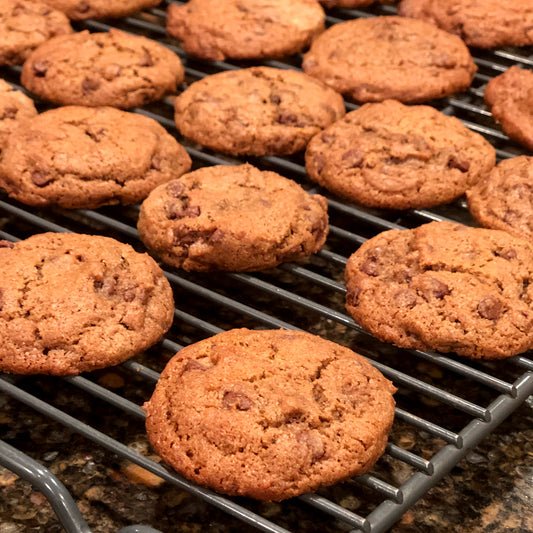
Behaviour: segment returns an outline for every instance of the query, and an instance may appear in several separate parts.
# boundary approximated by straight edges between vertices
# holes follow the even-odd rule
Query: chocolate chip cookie
[[[442,97],[466,89],[472,81],[476,68],[468,49],[461,39],[423,21],[404,17],[388,16],[384,17],[361,18],[333,25],[321,35],[315,39],[308,53],[304,55],[303,68],[305,72],[321,80],[339,92],[348,96],[359,102],[373,102],[391,98],[408,103],[414,103]]]
[[[167,32],[172,36],[182,41],[187,52],[197,57],[208,60],[222,60],[226,58],[241,59],[252,59],[281,57],[299,52],[308,46],[314,37],[323,31],[325,26],[325,14],[317,0],[226,0],[222,3],[218,0],[191,0],[184,5],[170,4],[167,10]]]
[[[522,156],[501,161],[486,178],[480,181],[467,192],[468,204],[470,212],[478,223],[485,227],[503,230],[520,237],[533,241],[533,157]]]
[[[65,106],[45,112],[27,121],[11,134],[0,157],[0,184],[10,196],[28,205],[55,205],[67,208],[96,208],[103,205],[116,204],[133,204],[141,201],[157,186],[180,176],[191,168],[191,160],[187,153],[165,129],[151,118],[109,107],[99,107]]]
[[[32,100],[20,91],[16,90],[8,83],[0,79],[0,155],[4,144],[16,126],[23,120],[28,119],[37,115],[37,111]]]
[[[487,175],[495,164],[495,150],[482,136],[466,128],[457,118],[446,116],[430,106],[406,106],[395,100],[387,100],[380,103],[369,103],[350,113],[311,140],[306,151],[306,168],[311,178],[332,192],[368,206],[384,208],[400,209],[428,207],[449,202],[462,195],[466,189]]]
[[[367,471],[383,453],[394,416],[394,386],[364,358],[346,348],[308,333],[281,330],[257,331],[240,329],[228,331],[184,348],[173,357],[163,372],[150,401],[144,404],[147,432],[153,447],[162,458],[185,477],[222,493],[278,501],[330,485]]]
[[[112,28],[108,33],[91,33],[85,31],[52,39],[37,48],[24,63],[21,80],[25,87],[42,98],[61,105],[112,106],[122,108],[129,108],[160,99],[165,95],[176,91],[177,84],[183,80],[184,74],[183,67],[178,56],[162,45],[144,37],[132,35]]]
[[[324,243],[328,232],[327,200],[319,195],[309,195],[296,183],[273,172],[261,171],[250,165],[205,167],[156,188],[142,203],[138,223],[139,236],[146,246],[166,263],[188,270],[206,271],[211,270],[249,271],[273,267],[285,261],[297,260],[317,252]]]
[[[0,354],[0,371],[21,374],[35,374],[70,375],[120,363],[155,343],[171,326],[174,308],[171,288],[159,267],[148,255],[135,252],[130,246],[106,237],[85,235],[44,233],[16,243],[0,241]]]
[[[82,20],[90,18],[112,18],[123,17],[141,10],[157,6],[161,0],[129,0],[125,2],[122,0],[43,0],[50,6],[65,13],[71,20]]]
[[[218,73],[207,77],[193,84],[175,99],[175,118],[178,128],[183,135],[209,148],[231,154],[263,155],[268,154],[275,155],[290,154],[304,149],[311,137],[345,114],[344,102],[340,95],[320,82],[300,72],[265,67],[252,68]]]
[[[3,0],[0,4],[0,65],[13,65],[22,64],[33,49],[52,37],[72,33],[73,30],[67,17],[60,11],[53,9],[44,3],[27,0]]]
[[[467,45],[484,49],[506,46],[524,46],[533,44],[533,0],[484,0],[480,2],[469,0],[402,0],[397,8],[400,15],[422,19],[432,23],[449,32],[457,35],[463,39]]]
[[[525,351],[533,347],[533,246],[527,241],[498,230],[469,227],[449,222],[435,222],[409,230],[393,230],[384,232],[364,243],[348,260],[345,276],[347,290],[346,307],[355,320],[379,339],[406,348],[452,352],[472,358],[496,359],[508,357]]]
[[[484,94],[485,101],[489,107],[494,119],[501,124],[503,131],[512,139],[533,150],[533,72],[527,69],[522,69],[516,66],[512,66],[504,73],[490,80]]]

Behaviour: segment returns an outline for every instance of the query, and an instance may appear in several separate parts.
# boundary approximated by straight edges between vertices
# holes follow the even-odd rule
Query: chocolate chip
[[[135,290],[136,289],[128,289],[123,293],[123,297],[124,301],[129,302],[133,301],[134,300],[136,295]]]
[[[161,169],[161,158],[158,156],[154,155],[151,159],[151,168],[155,170],[160,171]]]
[[[9,107],[11,108],[8,108],[4,109],[2,116],[0,116],[0,120],[13,119],[16,117],[18,111],[17,108]]]
[[[296,114],[286,111],[281,110],[283,111],[280,111],[276,119],[277,122],[284,125],[296,126],[298,122],[298,117]]]
[[[470,168],[470,162],[466,160],[462,160],[458,158],[454,155],[452,155],[449,160],[447,164],[448,168],[457,169],[461,171],[463,173],[467,173]]]
[[[184,368],[184,372],[188,371],[192,371],[196,370],[203,371],[207,370],[207,368],[196,360],[195,359],[192,359],[188,360]]]
[[[77,4],[76,9],[79,13],[84,13],[88,12],[90,8],[90,3],[85,0],[83,0]]]
[[[360,270],[364,273],[368,275],[373,277],[377,277],[379,275],[380,269],[378,264],[377,263],[375,258],[369,258],[360,266]]]
[[[232,391],[227,391],[224,395],[222,402],[223,408],[228,409],[234,407],[238,410],[242,411],[246,411],[251,409],[253,402],[244,393]]]
[[[84,92],[85,93],[94,91],[100,87],[100,82],[98,79],[92,78],[84,78],[81,85],[83,93]]]
[[[166,190],[172,197],[177,198],[181,196],[185,190],[185,186],[180,182],[178,181],[172,181],[167,184],[166,189]]]
[[[52,177],[47,173],[43,171],[39,170],[36,170],[32,172],[31,176],[31,180],[33,184],[39,187],[43,187],[45,186],[52,181]]]
[[[412,309],[416,305],[417,301],[416,294],[412,290],[406,289],[401,289],[394,294],[394,300],[397,306],[399,307]]]
[[[178,220],[184,218],[195,218],[201,215],[201,208],[198,206],[190,206],[185,209],[182,209],[181,206],[177,206],[172,204],[168,207],[168,211],[167,218],[170,220]]]
[[[495,320],[499,318],[503,310],[503,306],[500,300],[493,296],[488,296],[481,299],[478,304],[477,309],[478,312],[481,317],[490,320]]]
[[[362,164],[364,158],[364,154],[359,150],[355,149],[351,149],[343,153],[341,158],[346,168],[352,168],[361,167],[361,162]]]
[[[410,287],[418,292],[427,300],[434,298],[441,299],[452,292],[446,284],[430,276],[424,276],[414,280]]]
[[[311,456],[311,462],[313,463],[324,457],[325,453],[325,446],[322,440],[319,435],[315,432],[309,431],[305,431],[298,433],[296,437],[298,442],[308,448],[310,452]]]
[[[101,280],[95,280],[93,284],[95,291],[103,293],[104,295],[111,296],[115,294],[116,290],[117,280],[112,277],[105,277]]]
[[[145,67],[150,67],[154,65],[154,62],[148,50],[144,49],[145,50],[145,54],[138,63],[138,66]]]
[[[103,128],[101,128],[96,131],[89,129],[87,129],[84,133],[96,142],[100,142],[101,140],[104,136],[106,132]]]
[[[212,244],[218,243],[223,241],[225,236],[225,234],[222,230],[218,229],[216,229],[209,238],[208,242]]]
[[[14,248],[14,243],[6,240],[0,240],[0,248],[7,248],[11,249]]]
[[[103,76],[106,80],[110,81],[114,79],[119,76],[122,70],[121,66],[117,64],[111,64],[107,66],[106,66],[103,72]]]
[[[46,74],[50,64],[48,61],[37,61],[33,64],[32,68],[35,76],[38,77],[44,77]]]
[[[325,132],[321,134],[320,138],[324,143],[329,144],[333,143],[334,139],[335,141],[335,136]]]
[[[511,248],[512,249],[501,250],[503,251],[496,252],[496,255],[503,258],[507,260],[515,259],[517,257],[517,253],[516,250]]]
[[[276,105],[280,104],[281,100],[280,96],[278,94],[272,93],[271,92],[269,99],[270,103]]]
[[[352,290],[348,290],[346,297],[346,303],[354,307],[358,306],[359,302],[359,297],[362,291],[359,287],[357,287]]]

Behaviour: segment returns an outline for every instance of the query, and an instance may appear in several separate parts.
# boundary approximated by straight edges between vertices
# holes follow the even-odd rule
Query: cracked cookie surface
[[[468,205],[469,211],[477,222],[482,226],[506,231],[518,237],[533,241],[533,158],[525,155],[501,161],[486,178],[467,191]]]
[[[494,166],[496,157],[494,148],[480,135],[468,129],[457,118],[447,116],[428,106],[406,106],[394,100],[387,100],[380,103],[365,104],[360,108],[351,112],[311,140],[306,151],[306,168],[311,178],[334,193],[371,207],[401,209],[428,207],[449,202],[461,196],[468,188],[486,176]]]
[[[310,138],[346,113],[341,95],[314,79],[300,72],[266,67],[254,67],[247,69],[217,73],[194,83],[175,99],[175,119],[180,132],[185,136],[209,148],[230,154],[265,155],[277,155],[290,154],[304,149]]]
[[[533,113],[532,109],[533,99],[533,72],[528,69],[522,69],[516,66],[511,66],[506,72],[491,79],[487,85],[484,95],[484,99],[488,106],[494,119],[501,124],[503,131],[512,139],[533,150]]]
[[[334,25],[314,40],[309,51],[305,54],[302,66],[306,73],[319,79],[339,92],[348,96],[359,102],[375,102],[391,98],[407,103],[415,103],[443,97],[466,89],[470,84],[477,69],[466,45],[456,36],[448,33],[429,23],[419,20],[394,16],[355,19]]]
[[[514,237],[503,231],[469,227],[449,222],[435,222],[410,230],[391,230],[382,233],[364,243],[350,258],[346,267],[345,279],[347,288],[346,307],[355,320],[379,339],[406,348],[452,352],[473,358],[495,359],[509,357],[528,350],[533,344],[533,247],[526,240]]]
[[[71,20],[84,20],[90,18],[103,18],[107,17],[114,18],[123,17],[141,10],[157,6],[162,0],[129,0],[125,3],[124,0],[44,0],[46,4],[58,10],[64,12]]]
[[[65,106],[45,112],[25,122],[12,133],[0,155],[0,184],[10,196],[28,205],[56,205],[66,208],[96,208],[102,205],[117,204],[127,205],[140,202],[157,186],[180,176],[190,168],[191,161],[187,153],[169,133],[153,119],[109,107],[97,107]]]
[[[204,167],[156,188],[142,203],[138,221],[139,236],[146,246],[166,263],[187,270],[206,271],[210,270],[251,271],[273,267],[285,261],[297,260],[317,252],[324,243],[328,232],[327,200],[319,195],[309,195],[295,182],[270,171],[261,171],[250,165]]]
[[[366,472],[383,453],[394,415],[393,385],[364,358],[346,348],[308,333],[281,330],[255,331],[241,329],[228,331],[182,349],[165,367],[151,400],[145,404],[147,430],[152,445],[165,461],[187,478],[225,494],[246,496],[264,500],[283,500]]]
[[[524,46],[533,44],[533,0],[485,0],[481,1],[463,0],[402,0],[398,7],[398,13],[403,16],[419,18],[432,23],[449,32],[457,35],[463,39],[467,45],[484,49],[506,46]]]
[[[72,33],[73,30],[67,17],[60,11],[53,9],[44,3],[22,0],[3,0],[0,4],[0,65],[13,65],[22,64],[33,49],[52,37]]]
[[[170,4],[167,10],[167,33],[181,40],[187,52],[197,57],[208,60],[269,58],[280,57],[300,52],[310,44],[313,38],[325,29],[325,14],[317,0],[226,0],[222,3],[218,0],[191,0],[184,5]]]
[[[12,131],[16,128],[21,121],[34,117],[38,113],[32,99],[26,96],[23,92],[16,90],[8,83],[0,79],[0,155],[4,144],[10,136]]]
[[[137,253],[130,246],[106,237],[86,235],[43,233],[15,243],[0,241],[0,348],[0,370],[20,374],[36,374],[69,375],[117,364],[133,356],[158,341],[172,323],[174,307],[171,288],[158,265],[146,254]]]
[[[176,91],[177,85],[183,80],[184,72],[180,59],[177,55],[159,43],[144,37],[132,35],[113,28],[107,33],[91,33],[84,31],[71,35],[57,37],[48,41],[36,49],[24,63],[21,78],[22,84],[29,90],[41,97],[54,103],[63,105],[110,106],[124,108],[130,108],[161,99],[165,95]]]

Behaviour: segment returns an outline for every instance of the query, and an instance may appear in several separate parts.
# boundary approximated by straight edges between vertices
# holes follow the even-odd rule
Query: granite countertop
[[[4,440],[29,454],[51,470],[66,486],[75,499],[93,532],[110,533],[133,523],[148,524],[165,532],[205,532],[256,531],[165,482],[97,446],[6,396],[0,396],[0,433]],[[437,485],[412,507],[392,529],[392,533],[435,532],[533,532],[533,399],[529,399],[475,448]],[[46,532],[51,533],[63,531],[51,507],[41,494],[7,470],[0,468],[0,533]],[[106,415],[106,406],[84,404],[84,399],[70,394],[65,383],[65,390],[58,389],[54,378],[38,378],[40,387],[55,395],[55,401],[66,409],[79,408],[91,413],[91,423],[103,431],[113,434],[138,451],[149,456],[151,452],[145,438],[142,423],[131,422],[126,417],[118,419]],[[348,531],[330,519],[324,524],[324,516],[312,517],[308,509],[296,504],[258,503],[254,509],[292,531]],[[352,486],[348,494],[340,499],[342,505],[356,512],[360,503],[356,486]],[[112,370],[102,373],[99,381],[110,387],[120,387],[122,376]],[[409,434],[395,436],[404,440],[407,448]]]

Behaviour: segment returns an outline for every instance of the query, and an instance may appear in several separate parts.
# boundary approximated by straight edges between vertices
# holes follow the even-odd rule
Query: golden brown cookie
[[[506,46],[524,46],[533,44],[533,0],[484,0],[480,1],[464,0],[402,0],[397,8],[400,15],[422,19],[432,23],[449,32],[457,35],[463,39],[469,47],[490,48]]]
[[[181,62],[177,55],[159,43],[144,37],[129,34],[113,28],[108,33],[91,33],[85,31],[52,39],[37,48],[24,63],[21,80],[25,87],[42,98],[61,105],[111,106],[122,108],[129,108],[160,99],[167,94],[176,91],[177,84],[183,80],[184,72]]]
[[[512,139],[533,150],[533,72],[528,69],[522,69],[516,66],[512,66],[504,73],[490,80],[484,94],[484,98],[495,120],[500,123],[504,132]]]
[[[172,324],[174,307],[171,288],[159,267],[148,255],[135,252],[131,247],[107,237],[72,234],[43,233],[14,244],[0,240],[0,362],[0,371],[22,374],[36,374],[69,375],[117,364],[133,356],[158,341]]]
[[[393,385],[364,358],[346,348],[308,333],[282,330],[260,331],[239,329],[225,332],[182,349],[167,365],[149,402],[145,403],[147,433],[153,446],[165,461],[187,478],[225,494],[247,496],[262,500],[281,500],[318,489],[366,472],[383,453],[394,415]]]
[[[191,0],[184,5],[170,4],[167,10],[167,32],[172,36],[183,41],[183,45],[188,53],[207,60],[272,58],[285,56],[301,51],[309,45],[314,37],[323,31],[325,26],[325,14],[317,0],[224,0]]]
[[[533,241],[533,157],[521,156],[501,161],[486,178],[480,181],[473,187],[467,191],[468,207],[475,220],[482,226],[506,231],[516,236]]]
[[[204,167],[156,188],[142,204],[138,222],[139,236],[146,246],[166,263],[188,270],[206,271],[211,270],[251,271],[273,267],[285,261],[297,260],[317,252],[324,243],[328,232],[327,200],[319,195],[309,195],[295,182],[270,171],[261,171],[250,165]]]
[[[61,11],[50,8],[46,3],[27,0],[1,0],[0,5],[0,65],[13,65],[22,64],[32,50],[47,40],[55,36],[73,33],[68,19]]]
[[[0,157],[0,184],[10,196],[28,205],[55,205],[67,208],[96,208],[103,205],[118,204],[126,205],[140,202],[157,186],[180,176],[191,168],[191,159],[183,148],[161,125],[151,118],[109,107],[97,107],[66,106],[47,111],[27,121],[11,134]]]
[[[90,18],[104,18],[108,17],[112,18],[123,17],[141,10],[157,6],[162,0],[59,0],[42,0],[48,5],[58,10],[64,12],[71,20],[84,20]]]
[[[332,192],[368,206],[384,208],[400,209],[428,207],[452,201],[463,194],[467,188],[486,176],[494,166],[496,157],[494,148],[480,135],[466,128],[457,118],[446,116],[430,106],[406,106],[394,100],[387,100],[380,103],[369,103],[350,113],[311,140],[306,151],[306,168],[311,178]]]
[[[523,352],[533,347],[533,246],[527,241],[498,230],[473,228],[449,222],[435,222],[409,230],[392,230],[381,233],[364,243],[350,258],[346,267],[345,279],[347,288],[346,307],[355,320],[379,339],[406,348],[452,352],[472,358],[491,359],[506,358]]]
[[[217,73],[194,83],[175,99],[175,118],[178,128],[183,135],[209,148],[231,154],[263,155],[267,154],[274,155],[290,154],[304,149],[311,137],[345,114],[344,102],[340,95],[320,82],[300,72],[266,67],[253,68]]]
[[[9,137],[11,133],[21,121],[34,117],[38,113],[32,100],[20,91],[16,90],[8,83],[0,79],[0,154],[4,144]]]
[[[373,102],[391,98],[407,103],[414,103],[442,97],[466,89],[471,83],[476,67],[466,46],[459,38],[423,21],[402,17],[388,16],[382,17],[360,18],[333,25],[315,40],[303,61],[303,68],[306,73],[319,79],[339,92],[349,96],[359,102]]]

